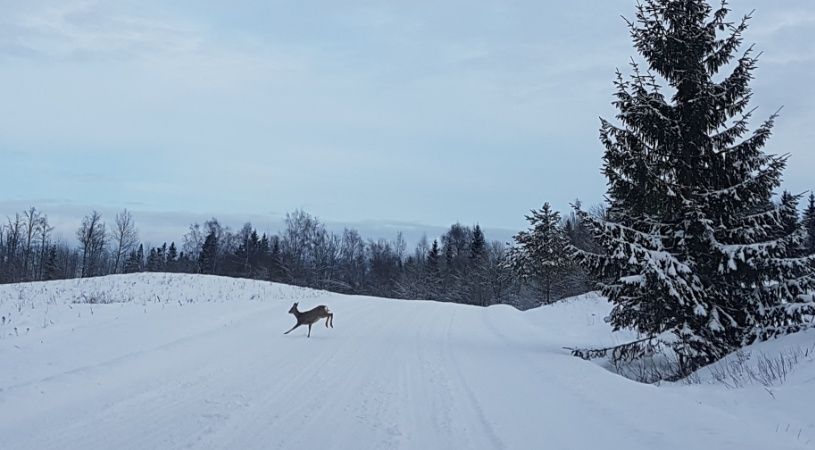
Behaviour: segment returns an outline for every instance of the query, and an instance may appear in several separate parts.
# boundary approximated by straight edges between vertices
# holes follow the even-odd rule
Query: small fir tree
[[[526,218],[530,225],[529,230],[519,232],[514,238],[516,246],[509,251],[508,265],[524,279],[536,286],[541,294],[541,303],[551,303],[555,298],[553,293],[570,265],[569,250],[569,242],[564,229],[560,223],[560,216],[558,212],[552,210],[548,202],[539,210],[533,210]]]

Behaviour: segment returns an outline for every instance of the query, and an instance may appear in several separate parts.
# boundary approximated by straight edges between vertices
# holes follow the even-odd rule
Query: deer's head
[[[295,302],[289,311],[290,314],[295,314],[295,316],[298,311],[298,304],[299,303]]]

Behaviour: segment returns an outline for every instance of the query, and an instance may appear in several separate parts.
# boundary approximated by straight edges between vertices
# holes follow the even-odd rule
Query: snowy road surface
[[[793,411],[768,410],[764,404],[742,404],[739,392],[699,386],[658,387],[636,383],[568,355],[561,347],[611,339],[600,317],[605,304],[593,298],[523,313],[506,306],[483,308],[418,301],[398,301],[333,295],[256,282],[182,276],[146,279],[142,275],[91,281],[0,289],[0,314],[11,316],[0,340],[0,447],[4,449],[457,449],[794,449],[815,448],[811,418],[798,424]],[[309,340],[304,326],[284,336],[295,320],[285,312],[298,299],[302,309],[325,303],[335,312],[335,329],[316,324]],[[103,305],[71,304],[72,299],[91,289],[126,298],[126,302]]]

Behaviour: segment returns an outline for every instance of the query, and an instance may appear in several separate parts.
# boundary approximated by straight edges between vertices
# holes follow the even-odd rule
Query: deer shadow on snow
[[[320,305],[310,310],[302,312],[298,310],[298,304],[296,301],[288,312],[294,315],[297,322],[292,328],[283,334],[288,334],[295,329],[302,325],[308,325],[308,332],[307,337],[310,337],[312,325],[321,319],[325,318],[325,324],[326,328],[333,328],[333,313],[324,305]]]

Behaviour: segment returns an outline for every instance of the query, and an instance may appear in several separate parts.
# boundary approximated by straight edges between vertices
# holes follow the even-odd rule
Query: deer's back
[[[319,305],[312,309],[304,312],[299,316],[299,321],[303,323],[312,323],[323,317],[327,316],[329,313],[327,307],[324,305]]]

